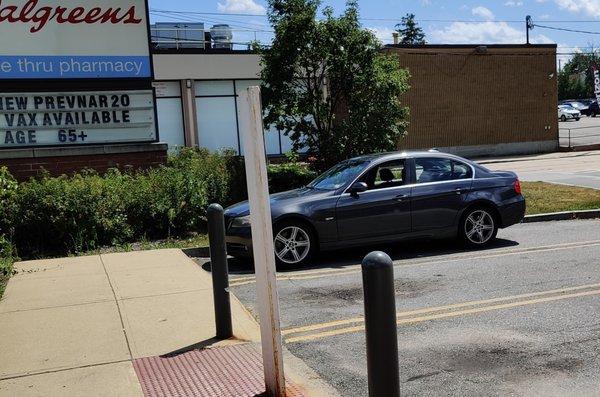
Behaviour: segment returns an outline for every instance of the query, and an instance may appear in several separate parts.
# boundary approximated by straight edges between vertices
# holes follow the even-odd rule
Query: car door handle
[[[402,201],[410,197],[410,195],[408,194],[399,194],[401,195],[397,195],[395,198],[396,201]]]
[[[467,189],[457,188],[456,187],[455,192],[458,196],[459,195],[467,191]]]

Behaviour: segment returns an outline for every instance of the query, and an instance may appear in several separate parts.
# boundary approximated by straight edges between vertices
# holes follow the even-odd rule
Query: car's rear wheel
[[[564,115],[563,114],[560,118],[560,119],[562,122],[566,122],[567,121],[567,117]]]
[[[289,267],[304,265],[309,261],[316,251],[316,239],[313,232],[309,226],[301,222],[287,221],[276,225],[274,232],[274,243],[275,255],[278,266]]]
[[[489,209],[482,207],[477,207],[467,211],[467,212],[462,218],[460,228],[460,234],[463,240],[468,246],[475,247],[482,247],[488,244],[494,240],[497,234],[498,228],[494,215]]]

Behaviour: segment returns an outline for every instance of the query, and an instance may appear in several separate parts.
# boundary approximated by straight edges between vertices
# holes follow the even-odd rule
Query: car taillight
[[[520,181],[517,179],[514,183],[514,189],[516,194],[521,195],[522,193]]]

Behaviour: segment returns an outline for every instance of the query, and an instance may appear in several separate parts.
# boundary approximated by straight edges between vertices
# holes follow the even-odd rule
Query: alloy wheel
[[[274,242],[276,255],[279,260],[287,264],[296,264],[301,262],[308,256],[311,247],[310,238],[307,232],[298,226],[289,226],[280,230],[277,234]]]
[[[495,227],[493,218],[489,213],[484,210],[475,210],[466,218],[464,226],[465,230],[464,230],[466,238],[472,243],[478,245],[484,244],[490,240],[494,233],[494,229]]]

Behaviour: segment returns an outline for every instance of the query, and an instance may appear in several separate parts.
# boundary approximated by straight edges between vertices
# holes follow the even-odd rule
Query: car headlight
[[[248,214],[247,216],[235,217],[232,221],[230,226],[233,228],[249,227],[250,225],[250,217]]]

